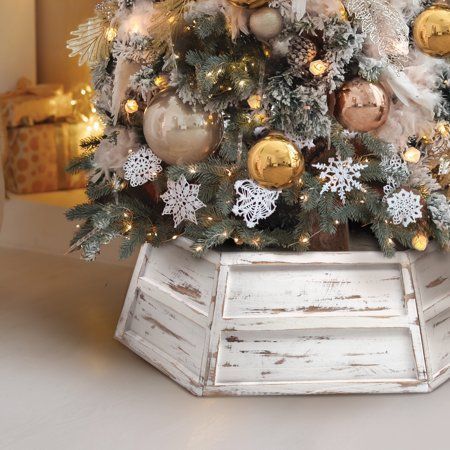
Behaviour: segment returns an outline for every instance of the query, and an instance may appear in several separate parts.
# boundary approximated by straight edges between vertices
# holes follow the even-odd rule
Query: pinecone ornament
[[[296,36],[291,39],[289,46],[289,53],[287,58],[289,64],[293,70],[301,76],[305,71],[310,63],[314,60],[317,55],[317,47],[313,41],[303,36]]]

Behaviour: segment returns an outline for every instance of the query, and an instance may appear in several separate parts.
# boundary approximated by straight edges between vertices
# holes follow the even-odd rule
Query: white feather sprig
[[[114,120],[114,124],[116,124],[120,113],[120,109],[130,83],[130,79],[141,67],[141,65],[135,62],[128,60],[123,57],[119,57],[116,66],[114,74],[114,83],[112,95],[112,113]]]
[[[306,11],[306,4],[307,0],[292,0],[292,11],[293,15],[296,20],[299,20],[305,15]]]

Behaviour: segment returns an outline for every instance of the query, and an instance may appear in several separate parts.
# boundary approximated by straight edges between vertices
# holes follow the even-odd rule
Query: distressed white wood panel
[[[417,286],[416,287],[422,300],[423,309],[426,310],[439,302],[450,299],[450,254],[439,251],[422,254],[416,258],[413,264]]]
[[[331,264],[300,264],[284,265],[268,264],[266,265],[236,266],[229,269],[225,299],[224,317],[231,318],[245,317],[292,316],[301,316],[307,314],[375,316],[392,316],[405,314],[404,299],[404,291],[401,266],[397,264],[374,265],[362,264],[356,266]]]
[[[206,340],[206,334],[207,330],[170,308],[138,291],[135,302],[130,311],[130,316],[126,326],[125,332],[131,332],[140,337],[150,345],[158,349],[164,357],[175,361],[189,371],[192,377],[198,381],[202,370],[202,362]]]
[[[448,369],[450,365],[450,308],[449,308],[430,320],[426,322],[426,329],[430,352],[430,358],[432,369],[432,374],[434,378],[436,376],[441,372]]]
[[[206,317],[209,313],[209,309],[215,290],[215,281],[217,273],[217,266],[209,261],[202,259],[194,260],[191,252],[177,246],[170,245],[157,248],[152,250],[142,277],[148,279],[151,283],[167,293],[175,299],[185,304],[201,313]]]
[[[352,380],[417,379],[417,374],[409,329],[364,329],[330,330],[251,331],[226,331],[221,334],[217,363],[215,384],[257,383]]]
[[[160,249],[142,248],[117,329],[116,338],[196,395],[257,395],[359,393],[426,392],[442,384],[450,376],[450,301],[448,280],[450,276],[450,254],[437,253],[433,244],[426,253],[398,252],[393,259],[386,259],[378,252],[297,253],[283,252],[207,252],[200,260],[190,256],[188,241],[183,239]]]

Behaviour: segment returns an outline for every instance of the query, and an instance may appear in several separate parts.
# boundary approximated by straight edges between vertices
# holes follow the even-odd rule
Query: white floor
[[[201,399],[193,397],[118,343],[112,337],[131,272],[131,268],[97,263],[91,264],[69,258],[0,248],[0,449],[15,450],[131,450],[140,449],[163,450],[291,450],[449,450],[448,436],[450,395],[450,382],[429,395],[265,398],[225,398]]]

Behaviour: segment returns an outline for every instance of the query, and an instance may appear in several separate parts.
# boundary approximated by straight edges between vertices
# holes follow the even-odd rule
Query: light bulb
[[[139,106],[136,100],[132,99],[128,99],[125,105],[125,111],[129,114],[133,114],[139,110]]]
[[[328,70],[329,64],[325,62],[322,60],[314,60],[316,61],[312,61],[310,65],[309,70],[314,76],[320,76],[322,75]]]
[[[403,154],[403,159],[407,162],[411,163],[416,164],[420,161],[421,156],[421,152],[416,148],[414,147],[409,147]]]

